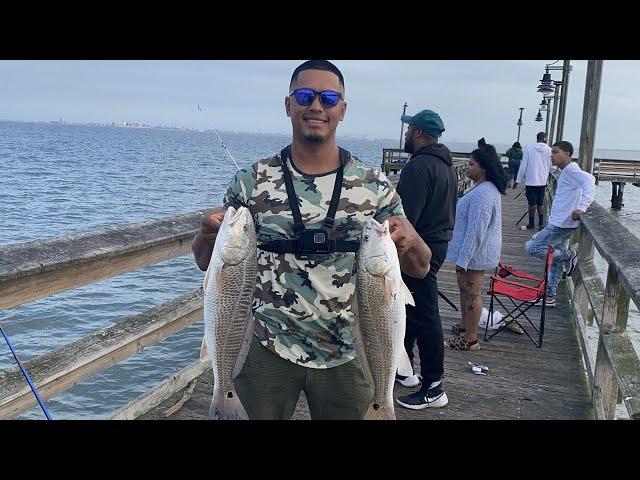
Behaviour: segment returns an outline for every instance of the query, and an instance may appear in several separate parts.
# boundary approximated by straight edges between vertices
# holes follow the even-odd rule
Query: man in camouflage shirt
[[[293,413],[301,390],[305,393],[313,419],[361,419],[373,395],[373,388],[366,380],[360,364],[352,361],[356,356],[353,339],[356,260],[356,253],[339,251],[305,257],[290,253],[277,253],[258,248],[258,273],[253,307],[255,334],[246,362],[235,380],[237,392],[251,419],[289,419]],[[343,177],[332,235],[333,239],[358,242],[365,222],[372,217],[381,222],[388,219],[404,273],[423,279],[427,273],[431,253],[405,217],[400,199],[384,174],[367,166],[335,143],[335,132],[346,111],[343,74],[332,64],[325,61],[309,61],[299,66],[292,75],[289,96],[285,98],[285,107],[293,127],[293,143],[280,154],[258,161],[249,169],[240,170],[229,185],[225,198],[225,206],[247,206],[254,217],[259,245],[272,241],[294,238],[294,219],[289,203],[283,172],[286,167],[291,175],[305,229],[320,228],[327,215],[339,167],[343,167]],[[214,214],[204,218],[201,232],[194,238],[193,249],[199,267],[206,271],[222,216]]]

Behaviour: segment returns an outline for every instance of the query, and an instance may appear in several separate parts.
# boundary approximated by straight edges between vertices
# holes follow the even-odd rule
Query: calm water
[[[225,188],[236,169],[212,132],[205,132],[26,123],[0,122],[0,245],[23,242],[183,213],[220,205]],[[190,254],[182,257],[47,298],[0,313],[0,318],[23,362],[109,326],[126,316],[139,313],[201,286],[203,274],[195,265]],[[196,359],[200,348],[204,325],[200,322],[45,402],[54,418],[80,419],[106,417]],[[289,136],[221,132],[224,142],[242,167],[282,149],[290,140]],[[396,148],[399,141],[340,138],[338,143],[351,151],[367,164],[379,166],[382,148]],[[640,190],[627,185],[624,208],[620,215],[621,222],[640,237]],[[640,160],[640,152],[622,151],[597,151],[596,155]],[[598,187],[596,199],[602,206],[609,207],[610,183]],[[13,360],[5,344],[0,341],[0,369],[11,367]],[[447,143],[453,151],[471,151],[473,144]],[[637,316],[630,319],[629,327],[639,340],[640,332]],[[20,416],[29,419],[44,418],[38,407]],[[600,259],[599,268],[606,273],[606,265]],[[507,145],[495,145],[499,150],[506,151]]]

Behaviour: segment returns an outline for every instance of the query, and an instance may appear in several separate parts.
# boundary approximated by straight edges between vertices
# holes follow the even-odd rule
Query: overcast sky
[[[292,71],[303,60],[281,61],[131,61],[0,61],[0,120],[40,121],[62,119],[67,122],[90,123],[107,123],[118,120],[196,128],[272,133],[290,133],[291,126],[284,112],[284,101]],[[525,107],[520,143],[530,143],[538,131],[544,130],[544,122],[534,122],[542,96],[536,90],[547,63],[553,60],[530,61],[402,61],[338,60],[333,62],[342,70],[346,85],[347,114],[338,131],[338,135],[354,135],[399,140],[402,106],[406,100],[408,115],[427,108],[437,111],[443,119],[446,129],[442,142],[474,142],[482,136],[490,143],[511,144],[516,138],[519,107]],[[604,61],[595,148],[640,149],[640,137],[637,133],[640,116],[640,61]],[[579,143],[587,61],[579,60],[572,63],[564,137],[577,147]],[[197,104],[205,105],[207,116],[197,111]],[[552,71],[553,80],[560,80],[562,71]]]

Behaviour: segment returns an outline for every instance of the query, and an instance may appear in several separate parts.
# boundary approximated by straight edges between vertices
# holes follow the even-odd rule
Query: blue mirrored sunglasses
[[[297,103],[301,106],[310,106],[313,102],[318,94],[320,97],[320,102],[323,107],[331,108],[335,107],[342,98],[342,94],[338,92],[329,90],[317,91],[307,88],[299,88],[292,91],[289,96],[293,95]]]

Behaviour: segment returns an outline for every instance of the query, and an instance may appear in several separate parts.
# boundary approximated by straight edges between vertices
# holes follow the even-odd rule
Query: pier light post
[[[519,118],[517,122],[518,130],[517,138],[517,142],[519,142],[520,136],[521,126],[523,125],[522,118],[524,107],[519,107],[520,113],[520,114]]]
[[[554,133],[555,129],[556,121],[558,117],[558,110],[560,94],[560,90],[562,85],[562,81],[554,81],[555,92],[553,96],[553,108],[551,112],[551,123],[548,138],[548,144],[552,145],[556,137],[555,137]]]
[[[402,145],[403,141],[403,132],[404,124],[401,120],[401,129],[400,140],[399,149],[401,150],[403,149]],[[407,106],[407,102],[405,101],[402,115],[404,116],[406,113]]]
[[[543,121],[543,118],[540,110],[539,110],[535,119],[536,122],[540,122]]]
[[[570,64],[570,60],[564,60],[562,66],[555,66],[558,60],[550,64],[545,65],[545,72],[537,91],[543,94],[543,97],[547,96],[553,92],[554,103],[553,111],[551,113],[551,125],[547,133],[547,137],[550,145],[555,139],[561,139],[563,133],[567,99],[569,75],[572,69]],[[549,70],[562,70],[562,81],[557,81],[552,80]],[[555,129],[556,125],[556,117],[557,119],[557,130]]]
[[[539,110],[542,112],[545,112],[546,124],[545,129],[545,133],[548,137],[548,115],[546,98],[543,95],[543,98],[539,106]]]

